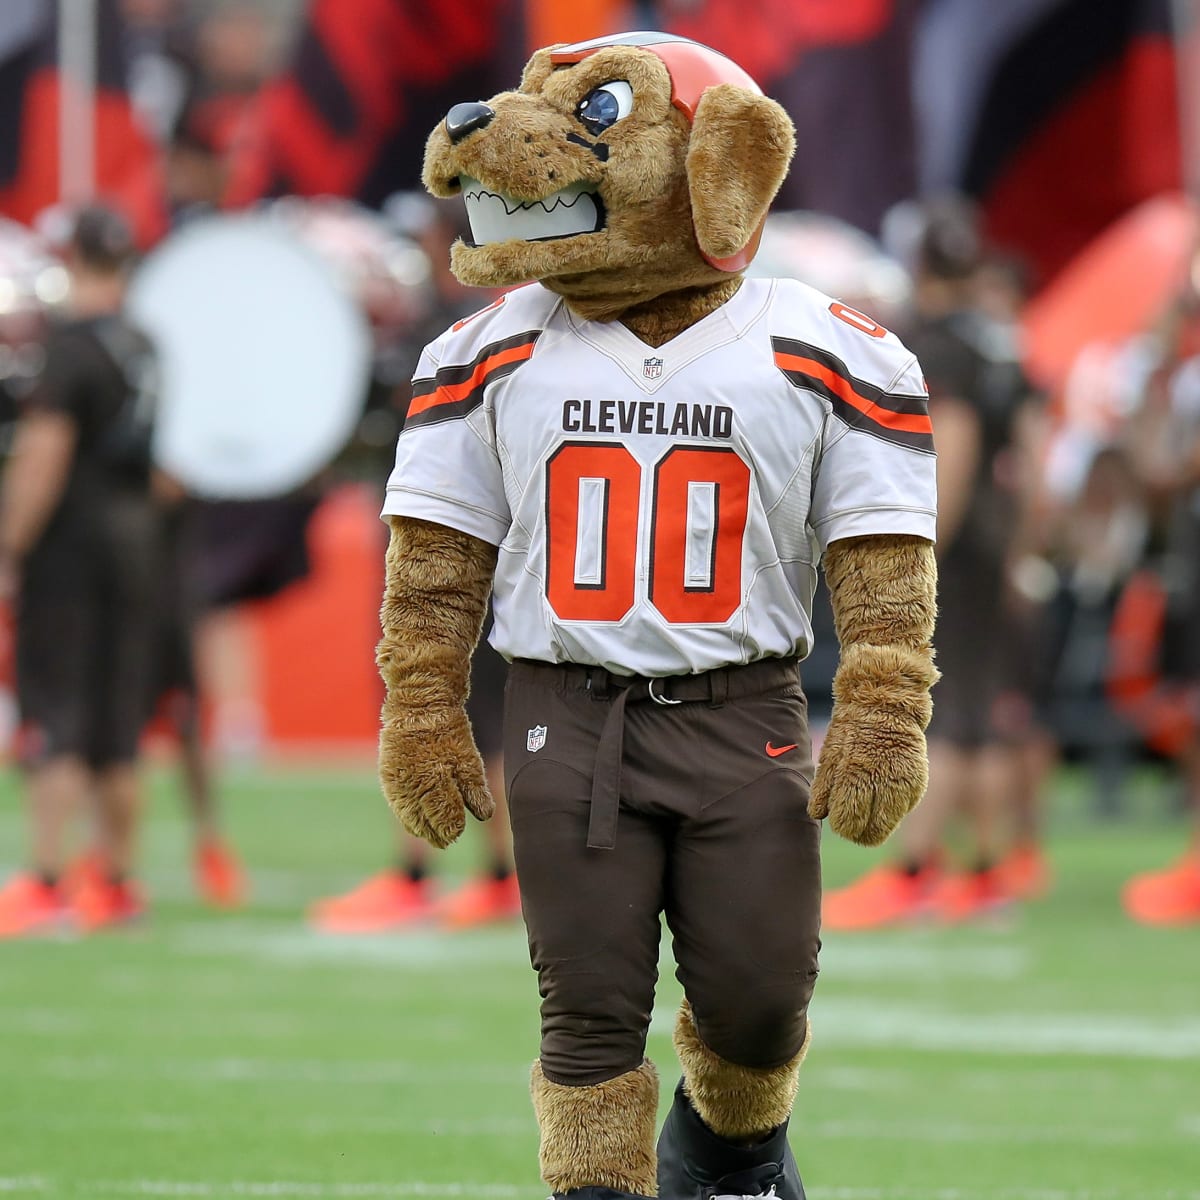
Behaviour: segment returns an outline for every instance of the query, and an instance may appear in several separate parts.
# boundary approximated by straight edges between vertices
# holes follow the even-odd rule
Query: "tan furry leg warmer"
[[[696,1111],[707,1126],[721,1138],[740,1140],[766,1134],[789,1118],[797,1091],[799,1069],[811,1042],[811,1025],[798,1053],[786,1063],[772,1069],[758,1069],[739,1066],[720,1057],[702,1042],[696,1029],[690,1004],[684,999],[678,1014],[674,1035],[674,1041],[684,1076],[684,1089]]]
[[[543,1180],[557,1193],[588,1186],[603,1186],[645,1197],[657,1196],[657,1169],[655,1141],[659,1089],[657,1071],[647,1059],[640,1067],[597,1085],[579,1087],[556,1084],[544,1078],[539,1061],[534,1063],[531,1079],[531,1093],[541,1136],[540,1163]]]

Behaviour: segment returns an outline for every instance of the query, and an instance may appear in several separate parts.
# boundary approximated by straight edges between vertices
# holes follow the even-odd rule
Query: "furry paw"
[[[492,817],[496,805],[487,787],[482,760],[474,743],[465,711],[460,708],[417,712],[402,709],[385,721],[380,737],[379,776],[385,797],[407,831],[441,849],[449,845],[463,833],[467,811],[481,821]]]
[[[836,710],[825,738],[809,805],[809,814],[816,819],[829,818],[831,830],[850,841],[872,846],[881,844],[923,796],[928,780],[926,740],[918,722],[886,712],[852,705]]]
[[[808,813],[818,820],[828,816],[834,833],[864,845],[880,845],[923,796],[929,778],[925,733],[932,711],[929,690],[938,677],[929,648],[859,644],[845,648],[834,682],[834,712],[821,753]]]

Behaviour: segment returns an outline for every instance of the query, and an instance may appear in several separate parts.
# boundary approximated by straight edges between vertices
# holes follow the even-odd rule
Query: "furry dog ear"
[[[554,52],[562,48],[565,44],[557,43],[553,45],[537,50],[527,63],[523,71],[519,90],[528,94],[537,94],[554,71],[552,56]]]
[[[696,108],[687,156],[686,167],[695,234],[702,255],[711,266],[731,272],[743,269],[754,255],[769,206],[785,177],[795,146],[794,126],[784,109],[777,102],[733,84],[719,84],[704,91]]]

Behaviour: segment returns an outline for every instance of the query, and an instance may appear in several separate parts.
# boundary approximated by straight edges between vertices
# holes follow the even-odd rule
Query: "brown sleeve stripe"
[[[405,427],[433,423],[465,416],[482,403],[485,388],[491,383],[511,373],[532,356],[540,329],[519,334],[488,345],[469,363],[441,367],[434,377],[414,380]]]
[[[776,364],[793,385],[813,391],[829,401],[835,414],[852,427],[912,448],[927,451],[933,451],[932,425],[929,417],[927,396],[895,395],[852,376],[838,357],[821,348],[783,338],[772,338]]]

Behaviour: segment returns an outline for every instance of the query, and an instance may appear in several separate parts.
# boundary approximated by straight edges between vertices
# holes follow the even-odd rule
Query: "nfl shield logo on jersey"
[[[538,725],[528,730],[527,735],[527,750],[530,752],[537,752],[544,746],[546,739],[547,731],[547,727],[543,725]]]
[[[659,357],[651,357],[645,359],[643,365],[643,373],[646,378],[651,380],[659,378],[662,373],[663,363],[663,359]]]

